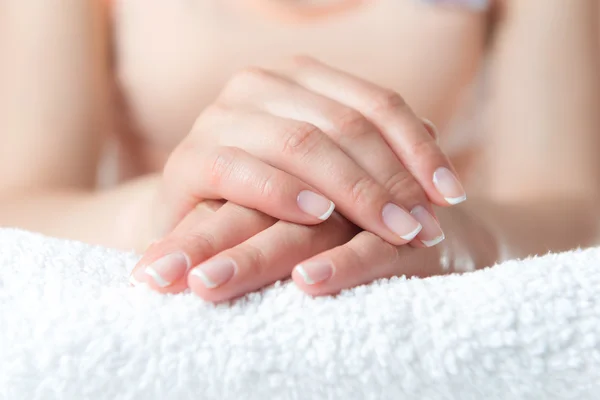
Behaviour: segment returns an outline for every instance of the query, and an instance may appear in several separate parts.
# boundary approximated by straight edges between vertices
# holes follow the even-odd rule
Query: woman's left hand
[[[258,211],[239,206],[230,202],[204,201],[197,207],[166,237],[150,246],[132,274],[134,283],[144,282],[161,293],[177,293],[189,288],[203,299],[214,302],[225,301],[259,289],[273,282],[291,277],[302,290],[311,295],[328,295],[381,278],[396,276],[428,276],[456,271],[453,261],[457,258],[461,265],[468,269],[487,265],[494,255],[494,240],[486,229],[460,207],[440,210],[440,216],[453,236],[445,245],[426,248],[392,245],[374,234],[360,229],[336,212],[323,224],[308,226],[277,220]],[[181,251],[181,243],[185,243],[185,253],[195,260],[206,260],[193,268],[185,278],[163,288],[143,270],[146,266],[172,251]]]

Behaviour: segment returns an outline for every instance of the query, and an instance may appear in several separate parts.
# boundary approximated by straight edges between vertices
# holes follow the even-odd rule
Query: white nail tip
[[[159,287],[164,288],[169,286],[173,282],[169,282],[165,280],[151,267],[148,267],[143,271],[147,274],[154,280]]]
[[[297,265],[295,268],[295,269],[301,276],[302,277],[306,284],[312,285],[315,283],[310,277],[301,265]]]
[[[137,286],[143,283],[139,281],[132,275],[129,276],[129,281],[133,286]]]
[[[467,197],[466,195],[462,195],[464,196],[456,197],[445,197],[446,202],[447,202],[451,205],[455,205],[463,202],[466,201]]]
[[[416,237],[421,231],[423,227],[422,226],[420,223],[417,228],[408,234],[406,235],[400,235],[401,238],[405,240],[410,241]]]
[[[323,220],[323,221],[328,219],[331,215],[333,212],[335,208],[335,204],[332,202],[330,202],[330,206],[328,210],[317,219]]]
[[[218,285],[211,280],[203,271],[198,268],[194,268],[190,273],[190,274],[195,276],[202,280],[202,281],[204,285],[205,286],[210,289],[217,287]]]
[[[443,234],[431,240],[421,240],[422,243],[427,247],[432,247],[438,244],[444,240],[445,239],[445,235]]]

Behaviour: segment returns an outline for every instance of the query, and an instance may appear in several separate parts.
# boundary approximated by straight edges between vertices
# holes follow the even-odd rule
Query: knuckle
[[[410,144],[406,150],[409,156],[415,160],[436,161],[443,157],[441,151],[431,137],[416,141],[415,141]]]
[[[277,194],[278,190],[282,185],[281,181],[275,174],[271,174],[260,180],[257,184],[257,188],[260,196],[266,199],[271,199]]]
[[[383,114],[403,108],[406,106],[406,102],[397,92],[390,90],[381,90],[372,97],[370,104],[370,109],[373,114]]]
[[[304,156],[312,152],[322,139],[323,133],[315,125],[304,122],[293,124],[293,125],[286,133],[284,139],[282,153],[289,156]]]
[[[354,249],[360,259],[369,260],[377,259],[381,264],[390,264],[396,262],[399,256],[398,247],[388,242],[376,235],[366,231],[363,231],[357,235],[355,242],[357,248]]]
[[[384,188],[395,198],[401,197],[405,199],[415,199],[421,197],[422,191],[420,186],[413,177],[413,176],[406,171],[399,171],[388,178],[383,184]]]
[[[379,186],[370,176],[363,176],[352,182],[348,190],[349,195],[354,205],[364,207],[370,207],[376,200],[379,195],[381,195],[381,191]]]
[[[356,139],[366,135],[370,134],[374,131],[374,127],[360,112],[350,109],[342,113],[333,119],[332,123],[337,136],[349,139]]]
[[[249,276],[263,276],[268,274],[268,261],[264,251],[260,248],[254,245],[249,243],[245,243],[239,250],[243,253],[243,257],[245,264],[247,261],[247,267],[249,271]]]
[[[193,249],[193,253],[199,253],[203,256],[209,257],[217,253],[218,248],[217,241],[216,237],[209,232],[202,230],[203,231],[197,230],[199,231],[193,231],[184,236],[183,241],[183,249]]]
[[[227,179],[232,172],[237,154],[238,153],[236,149],[232,147],[221,146],[214,149],[211,155],[207,157],[206,162],[207,165],[205,178],[208,184],[215,187],[219,187],[222,182]]]

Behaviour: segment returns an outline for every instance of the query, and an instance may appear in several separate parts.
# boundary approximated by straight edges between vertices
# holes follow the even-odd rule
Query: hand
[[[423,124],[397,94],[381,88],[306,58],[296,58],[293,63],[272,71],[249,69],[234,76],[214,104],[206,109],[198,119],[189,135],[172,154],[165,167],[161,210],[165,212],[162,233],[168,232],[203,199],[225,199],[282,220],[306,225],[317,224],[328,218],[335,207],[354,224],[379,236],[391,243],[398,245],[410,242],[422,230],[422,222],[408,212],[419,206],[417,214],[429,221],[435,218],[430,201],[441,206],[457,203],[465,199],[464,191],[452,171],[451,165]],[[423,232],[418,238],[429,246],[440,240],[439,235],[432,237]]]
[[[493,237],[484,226],[463,209],[440,210],[440,216],[452,238],[447,245],[421,249],[390,244],[374,234],[361,230],[335,212],[329,220],[319,225],[305,226],[277,220],[262,213],[233,204],[209,201],[200,203],[168,237],[150,247],[134,271],[135,283],[146,282],[154,289],[164,293],[177,293],[189,287],[202,298],[215,302],[231,299],[258,289],[277,280],[291,276],[301,289],[310,295],[327,295],[381,278],[403,275],[420,277],[466,270],[491,265],[497,257],[496,244]],[[191,274],[173,278],[162,259],[165,254],[180,263],[180,268],[185,270],[190,263],[179,251],[182,238],[190,238],[188,252],[193,258],[207,260],[191,270]],[[145,273],[145,267],[156,261],[152,277]]]

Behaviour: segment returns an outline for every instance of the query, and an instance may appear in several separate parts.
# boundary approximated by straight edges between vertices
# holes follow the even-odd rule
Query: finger
[[[376,279],[398,276],[430,276],[440,272],[440,255],[439,248],[425,249],[418,249],[405,246],[395,246],[368,232],[363,231],[346,243],[302,262],[293,269],[292,277],[296,284],[305,292],[312,295],[325,295],[337,293],[341,290],[369,283]]]
[[[313,59],[305,57],[297,57],[295,66],[282,70],[291,79],[308,89],[337,101],[360,112],[379,128],[396,155],[400,158],[405,166],[425,190],[432,202],[441,206],[457,204],[466,199],[466,194],[451,164],[427,130],[420,119],[416,117],[410,108],[396,92],[380,88],[376,85],[325,65]]]
[[[430,135],[436,142],[439,146],[439,132],[437,128],[433,122],[426,118],[421,117],[421,120],[423,123],[426,129]]]
[[[214,302],[219,302],[237,297],[258,289],[275,281],[289,277],[292,267],[301,260],[343,243],[352,237],[359,230],[335,212],[330,220],[315,226],[304,226],[281,221],[252,237],[239,245],[224,251],[193,269],[188,276],[188,286],[203,299]]]
[[[219,209],[221,208],[224,202],[217,200],[207,200],[198,204],[185,220],[180,222],[180,228],[184,229],[190,225],[206,219],[213,214]],[[131,271],[129,279],[130,283],[134,286],[141,284],[146,277],[143,271],[144,266],[148,261],[152,257],[148,257],[151,249],[158,252],[160,239],[156,238],[152,241],[147,243],[146,249],[142,252],[145,254]]]
[[[230,202],[208,215],[204,209],[197,207],[185,217],[172,233],[149,248],[132,272],[133,282],[145,282],[152,288],[163,293],[177,293],[187,288],[187,275],[191,267],[196,265],[224,250],[235,246],[275,223],[275,219],[257,211],[245,208]]]
[[[170,198],[171,208],[181,213],[186,211],[203,199],[210,198],[223,198],[242,206],[258,210],[275,218],[302,224],[316,224],[328,219],[335,207],[333,202],[299,179],[257,159],[241,149],[233,147],[217,147],[208,155],[204,156],[200,149],[187,148],[187,152],[179,152],[174,162],[170,162],[165,169],[165,188]],[[178,214],[173,219],[177,220]]]
[[[297,177],[318,190],[334,202],[341,213],[357,225],[376,234],[397,245],[404,244],[412,240],[423,227],[400,205],[393,201],[391,194],[352,159],[325,134],[312,124],[249,111],[238,111],[238,118],[222,118],[211,125],[211,129],[219,131],[222,144],[239,146],[260,159],[277,168]],[[209,129],[207,126],[199,129]]]
[[[434,216],[434,212],[430,202],[422,188],[393,152],[377,128],[360,113],[329,98],[316,94],[282,78],[274,77],[264,80],[264,91],[255,90],[256,94],[252,99],[254,107],[278,117],[311,123],[325,133],[352,159],[365,171],[386,189],[395,203],[407,209],[424,228],[410,244],[417,245],[432,246],[443,240],[444,235]],[[422,120],[423,125],[428,124],[432,137],[436,137],[435,128],[426,120]]]

